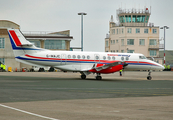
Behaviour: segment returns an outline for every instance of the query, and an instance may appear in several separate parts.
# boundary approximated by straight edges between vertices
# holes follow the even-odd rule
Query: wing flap
[[[98,67],[94,68],[97,70],[95,71],[100,71],[104,69],[108,69],[107,68],[115,66],[121,64],[121,62],[116,62],[108,64]]]

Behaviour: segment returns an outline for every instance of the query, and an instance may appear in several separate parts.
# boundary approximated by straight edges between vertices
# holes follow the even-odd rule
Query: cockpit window
[[[148,59],[144,56],[139,56],[139,59]]]

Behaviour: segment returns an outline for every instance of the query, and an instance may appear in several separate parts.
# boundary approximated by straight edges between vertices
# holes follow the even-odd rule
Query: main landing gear
[[[152,79],[151,74],[151,72],[150,69],[147,77],[148,80],[151,80]]]
[[[102,78],[100,74],[101,73],[97,73],[96,80],[102,80]],[[86,79],[86,75],[85,74],[81,74],[81,79]]]
[[[100,74],[101,73],[97,73],[96,80],[102,80],[102,78]]]
[[[86,79],[86,75],[82,74],[81,77],[81,79]]]

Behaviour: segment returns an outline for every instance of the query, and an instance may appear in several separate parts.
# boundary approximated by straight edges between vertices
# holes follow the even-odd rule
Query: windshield
[[[139,56],[139,59],[148,59],[144,56]]]

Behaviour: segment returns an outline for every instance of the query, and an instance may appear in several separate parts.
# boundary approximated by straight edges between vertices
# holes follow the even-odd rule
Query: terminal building
[[[70,30],[65,30],[67,31],[53,32],[22,32],[27,40],[34,44],[36,46],[42,48],[53,50],[62,50],[69,51],[70,49],[70,42],[73,38],[74,37],[70,36]],[[8,28],[20,29],[20,26],[17,24],[11,21],[5,20],[0,20],[0,61],[4,64],[5,64],[7,68],[6,69],[9,67],[11,67],[14,72],[17,69],[19,72],[22,68],[26,68],[29,69],[33,67],[16,61],[14,56],[10,41],[8,34],[7,29]]]
[[[144,54],[147,58],[154,58],[154,61],[159,62],[157,63],[163,64],[163,60],[164,59],[159,56],[159,50],[164,48],[164,46],[160,44],[159,39],[159,26],[154,26],[154,23],[149,23],[149,20],[151,13],[148,8],[140,9],[142,10],[132,9],[121,9],[121,8],[117,10],[117,14],[116,16],[118,23],[115,23],[112,15],[109,24],[109,34],[106,35],[105,42],[105,52],[112,52],[131,53],[140,53]]]

